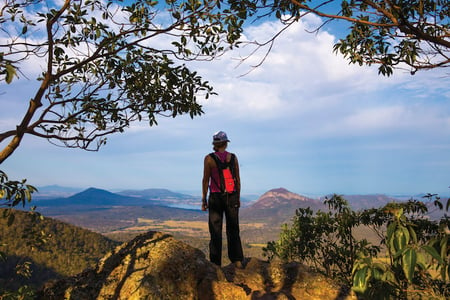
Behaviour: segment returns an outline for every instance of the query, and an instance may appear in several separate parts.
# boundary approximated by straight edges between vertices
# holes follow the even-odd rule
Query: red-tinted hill
[[[323,210],[326,208],[321,201],[297,194],[291,192],[284,188],[279,188],[270,190],[262,195],[255,203],[248,207],[242,209],[241,214],[242,219],[268,222],[272,224],[278,224],[290,221],[295,214],[296,209],[309,207],[314,210],[322,209]]]

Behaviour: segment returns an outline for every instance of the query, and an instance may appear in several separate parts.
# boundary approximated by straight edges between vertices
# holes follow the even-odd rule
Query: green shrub
[[[363,299],[443,299],[450,296],[449,279],[449,248],[448,243],[449,229],[449,218],[444,214],[437,220],[430,220],[427,214],[429,206],[435,205],[441,212],[444,208],[438,196],[429,194],[425,197],[428,201],[410,200],[406,202],[390,203],[383,207],[357,211],[353,211],[342,196],[335,195],[324,201],[330,209],[326,212],[320,210],[314,213],[310,208],[297,209],[290,225],[284,224],[278,241],[269,242],[263,251],[269,259],[277,257],[285,261],[301,261],[315,270],[350,287]],[[362,226],[372,229],[379,237],[379,243],[375,245],[365,238],[355,239],[355,230]],[[384,260],[381,250],[385,250],[388,258]],[[444,211],[448,211],[449,201],[448,202]]]

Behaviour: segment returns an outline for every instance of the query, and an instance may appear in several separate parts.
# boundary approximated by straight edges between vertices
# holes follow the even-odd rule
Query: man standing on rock
[[[222,251],[222,232],[223,216],[225,213],[228,251],[228,256],[231,262],[238,268],[242,268],[243,253],[239,231],[240,184],[239,167],[236,155],[226,151],[229,141],[225,132],[219,131],[213,135],[213,146],[214,152],[207,155],[204,160],[204,168],[202,184],[202,211],[209,210],[209,222],[208,222],[211,239],[209,244],[210,256],[210,261],[219,266],[221,265]],[[208,187],[210,191],[208,202],[207,197]],[[228,178],[230,172],[232,177]]]

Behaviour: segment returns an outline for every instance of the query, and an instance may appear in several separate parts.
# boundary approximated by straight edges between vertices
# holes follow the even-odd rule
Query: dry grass
[[[267,244],[251,243],[247,244],[251,247],[258,248],[262,248],[267,246]]]
[[[206,222],[202,221],[183,221],[167,220],[162,223],[164,227],[175,228],[185,229],[188,228],[195,229],[199,229],[207,231],[208,229],[208,225]]]
[[[203,237],[209,234],[208,230],[208,226],[207,222],[201,221],[189,221],[167,220],[163,221],[151,219],[138,218],[138,225],[128,227],[120,229],[110,233],[139,233],[149,231],[158,231],[167,233],[175,235],[183,235],[197,237]]]
[[[241,229],[260,229],[267,225],[263,223],[241,223],[240,226]]]
[[[184,235],[196,237],[205,237],[209,236],[208,223],[204,221],[173,220],[164,220],[164,221],[153,219],[138,218],[137,221],[138,224],[133,226],[123,228],[119,230],[114,231],[113,233],[124,232],[128,233],[133,232],[139,233],[153,230],[154,231],[158,231],[165,232],[171,234]],[[241,230],[256,229],[261,229],[266,225],[263,223],[244,223],[240,224]],[[224,228],[225,231],[225,225]]]

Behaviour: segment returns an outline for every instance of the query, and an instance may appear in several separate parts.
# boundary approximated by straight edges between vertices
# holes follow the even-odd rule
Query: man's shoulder
[[[210,153],[206,155],[204,159],[206,160],[204,161],[214,161],[214,153]]]

